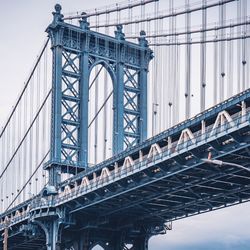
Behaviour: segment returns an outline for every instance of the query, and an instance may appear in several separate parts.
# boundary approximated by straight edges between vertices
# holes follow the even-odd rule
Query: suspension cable
[[[20,148],[22,144],[26,138],[34,124],[41,111],[46,103],[52,91],[52,90],[51,88],[44,100],[41,106],[35,116],[32,122],[28,128],[22,139],[18,145],[15,151],[11,157],[9,161],[3,171],[0,176],[0,180],[1,179],[8,168],[10,164]]]
[[[113,90],[112,90],[105,101],[104,102],[98,111],[95,115],[94,117],[89,124],[88,127],[89,128],[93,123],[99,114],[106,104],[112,95],[113,94]]]
[[[228,38],[218,39],[215,40],[215,39],[203,41],[199,40],[200,41],[183,42],[171,43],[161,43],[153,44],[149,44],[149,46],[165,46],[182,45],[192,44],[209,43],[213,43],[222,41],[226,41],[237,40],[250,38],[250,35],[245,35],[247,36],[240,36]]]
[[[195,12],[199,11],[205,8],[206,9],[214,7],[221,5],[227,4],[231,2],[237,1],[239,0],[226,0],[222,1],[217,1],[219,2],[209,4],[205,6],[201,6],[193,8],[191,8],[188,10],[184,10],[177,12],[169,13],[164,15],[154,16],[143,19],[134,20],[130,21],[125,21],[118,23],[101,24],[97,27],[101,28],[102,27],[108,27],[120,25],[128,25],[136,23],[144,22],[148,22],[153,21],[159,19],[163,19],[172,17],[180,15],[183,15],[188,13]],[[90,26],[90,28],[96,28],[97,26],[98,25],[93,25],[95,26]]]
[[[178,36],[186,35],[191,34],[209,32],[207,31],[212,31],[224,29],[241,26],[249,25],[250,23],[250,21],[244,21],[246,22],[232,23],[231,23],[227,25],[216,26],[216,25],[212,27],[208,28],[204,28],[187,31],[185,31],[174,33],[169,32],[165,33],[155,34],[149,35],[145,35],[145,38],[165,37]],[[126,36],[126,39],[137,39],[140,37],[137,35],[133,36]],[[250,16],[248,16],[248,20],[250,17]]]
[[[1,138],[7,127],[14,113],[17,108],[17,107],[21,100],[26,90],[29,85],[31,79],[40,61],[47,46],[50,39],[51,38],[48,38],[45,43],[43,47],[42,48],[41,52],[38,57],[32,70],[28,78],[28,79],[25,84],[23,89],[18,98],[16,103],[13,108],[10,115],[9,116],[6,123],[5,124],[0,134],[0,138]]]
[[[49,150],[38,165],[32,174],[23,186],[19,191],[15,197],[9,205],[5,211],[6,213],[12,205],[23,191],[28,184],[32,178],[37,172],[49,154],[50,152],[50,150]]]
[[[89,91],[90,90],[97,79],[99,75],[100,74],[102,69],[103,69],[104,66],[102,64],[102,66],[97,73],[94,78],[89,87]]]
[[[114,12],[118,12],[123,10],[130,9],[140,6],[145,5],[150,3],[160,1],[158,0],[140,0],[127,4],[124,6],[123,6],[120,4],[118,2],[114,8],[107,9],[107,7],[104,7],[104,10],[97,11],[95,10],[91,13],[92,12],[82,15],[84,14],[78,15],[68,16],[63,18],[63,20],[67,20],[78,19],[84,17],[98,16],[111,13]]]

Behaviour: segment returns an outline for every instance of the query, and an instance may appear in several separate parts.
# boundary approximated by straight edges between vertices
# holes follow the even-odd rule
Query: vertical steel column
[[[80,237],[78,246],[78,250],[89,250],[90,248],[89,232],[85,232],[81,233],[80,231]]]
[[[140,250],[148,250],[148,243],[149,239],[146,235],[145,237],[141,237],[137,239],[136,240],[133,247],[135,248],[133,249]]]
[[[53,91],[52,92],[52,117],[51,126],[52,124],[51,133],[51,154],[50,158],[52,162],[60,162],[61,158],[61,115],[62,109],[61,111],[62,88],[61,84],[62,70],[62,46],[61,42],[62,38],[62,29],[50,34],[52,41],[53,67],[52,86]],[[57,172],[57,168],[53,167],[49,169],[49,185],[56,185],[59,181],[59,176]],[[52,25],[56,26],[56,22],[62,22],[61,6],[56,4],[55,8],[55,12],[53,12],[54,17]]]
[[[121,53],[124,48],[124,44],[121,42],[116,45],[117,46],[116,51],[117,51],[116,72],[116,82],[114,85],[114,126],[113,136],[114,140],[113,145],[113,154],[116,154],[120,152],[124,149],[124,121],[123,117],[124,111],[124,95],[123,97],[124,89],[124,68],[121,56]],[[118,40],[122,38],[121,34],[117,34],[117,38]]]
[[[83,17],[81,21],[80,22],[80,26],[85,32],[84,37],[85,35],[85,37],[82,42],[82,52],[80,61],[81,77],[79,89],[80,93],[80,123],[81,125],[79,138],[80,140],[80,149],[79,160],[84,167],[86,168],[88,165],[88,111],[89,89],[89,40],[90,38],[88,32],[89,28],[89,24],[86,17]]]
[[[59,229],[59,225],[58,221],[59,219],[51,221],[50,220],[47,225],[43,226],[45,228],[46,232],[45,231],[46,236],[47,250],[59,250],[61,249],[59,240],[61,237],[61,235],[58,235],[62,232]]]
[[[141,142],[147,139],[147,69],[144,68],[140,70],[139,78],[140,90],[140,104],[139,102],[140,108],[140,119],[139,124],[140,142]]]
[[[147,78],[148,64],[146,58],[145,50],[142,50],[141,53],[140,58],[141,62],[141,66],[139,74],[139,80],[138,78],[140,91],[139,97],[140,117],[139,125],[140,141],[141,142],[147,139],[147,104],[148,106],[147,99]],[[148,47],[148,44],[145,38],[146,33],[143,31],[140,32],[139,44],[143,47]]]
[[[9,231],[8,224],[10,222],[6,221],[6,227],[4,228],[3,239],[3,250],[8,250],[8,236],[9,238],[8,229]]]

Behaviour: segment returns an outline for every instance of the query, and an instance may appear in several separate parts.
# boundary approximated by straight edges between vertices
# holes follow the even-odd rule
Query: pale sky
[[[0,0],[0,76],[0,126],[2,126],[22,87],[26,79],[40,48],[46,38],[45,30],[52,19],[52,13],[55,3],[61,3],[64,12],[77,11],[115,3],[117,1],[111,0],[91,0],[91,1],[77,0]],[[184,219],[173,223],[173,230],[162,236],[154,237],[150,242],[150,249],[155,250],[185,250],[190,249],[194,250],[221,249],[225,249],[229,250],[233,249],[244,250],[250,249],[250,204],[246,203],[241,205],[206,214],[201,215],[191,218]],[[159,0],[164,2],[167,0]]]

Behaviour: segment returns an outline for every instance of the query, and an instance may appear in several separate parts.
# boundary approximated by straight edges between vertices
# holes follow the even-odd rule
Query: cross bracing
[[[63,16],[59,5],[55,6],[54,19],[47,31],[50,37],[43,48],[10,116],[0,135],[1,145],[1,205],[2,215],[1,223],[12,249],[30,249],[47,244],[47,249],[54,249],[54,244],[59,244],[66,249],[75,249],[75,244],[85,244],[91,250],[96,244],[106,249],[147,249],[149,236],[165,233],[170,227],[165,223],[245,202],[249,200],[249,123],[249,19],[249,6],[246,0],[233,1],[202,0],[197,3],[185,0],[182,6],[170,0],[167,11],[159,11],[166,2],[158,1],[132,1],[128,4],[122,3],[112,7]],[[79,230],[83,236],[75,239],[72,235]],[[52,46],[52,61],[47,46],[49,41]],[[111,35],[111,27],[116,25],[115,36]],[[58,238],[55,242],[49,236],[55,233]],[[237,13],[231,16],[231,8],[237,8]],[[52,79],[48,78],[50,68],[53,72]],[[74,25],[72,20],[80,20],[80,24]],[[219,15],[209,15],[214,11]],[[123,20],[125,12],[128,18]],[[205,111],[195,116],[200,111]]]

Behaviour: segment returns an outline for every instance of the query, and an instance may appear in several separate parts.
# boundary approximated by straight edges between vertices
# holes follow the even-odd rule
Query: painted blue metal
[[[114,96],[113,104],[114,102],[113,151],[113,155],[121,152],[126,148],[133,146],[146,139],[147,135],[147,80],[148,64],[152,57],[152,52],[149,48],[147,42],[144,37],[146,32],[142,32],[138,44],[127,42],[122,31],[122,26],[118,26],[115,32],[115,38],[89,30],[89,24],[85,15],[80,22],[80,27],[68,24],[63,21],[63,17],[60,5],[56,5],[53,22],[46,30],[51,38],[53,55],[53,100],[52,111],[51,160],[46,164],[45,168],[50,168],[53,173],[60,165],[62,173],[70,168],[72,173],[75,173],[75,168],[83,169],[88,167],[88,120],[89,78],[92,67],[98,64],[102,64],[109,72],[113,81]],[[51,184],[60,182],[52,178]],[[55,173],[50,176],[57,176]]]
[[[189,128],[193,131],[197,131],[196,144],[190,142],[181,144],[176,152],[165,151],[151,160],[147,159],[145,163],[137,164],[132,173],[127,173],[119,178],[115,178],[114,181],[87,192],[83,192],[77,189],[65,196],[36,197],[21,206],[13,209],[2,215],[13,219],[13,229],[10,233],[10,239],[15,239],[16,234],[22,237],[21,225],[29,225],[31,221],[37,222],[41,221],[45,231],[54,226],[52,235],[60,235],[59,230],[63,227],[64,236],[72,240],[81,240],[74,238],[74,229],[90,234],[89,241],[98,242],[104,245],[108,241],[111,246],[123,245],[124,242],[137,245],[138,249],[147,249],[147,237],[165,232],[164,223],[249,201],[250,197],[250,174],[240,169],[229,167],[219,168],[202,161],[212,149],[214,159],[219,159],[230,162],[236,161],[248,167],[249,147],[249,125],[250,121],[249,112],[243,117],[238,103],[244,101],[249,111],[250,103],[249,90],[236,96],[229,101],[216,106],[217,115],[212,109],[203,113],[181,125],[175,127],[174,134],[171,129],[163,133],[161,137],[156,137],[139,146],[134,147],[118,157],[112,157],[116,160],[107,161],[96,168],[87,170],[85,174],[80,173],[69,181],[62,184],[62,188],[68,185],[73,186],[81,181],[82,177],[96,173],[105,167],[112,171],[115,161],[120,162],[127,156],[137,157],[133,150],[141,150],[146,154],[149,150],[149,145],[167,143],[163,140],[171,133],[171,137],[179,136],[183,129]],[[205,122],[214,123],[219,112],[223,106],[234,118],[234,128],[226,124],[218,129],[211,137],[211,128],[205,136],[199,134],[197,128],[201,118],[206,114]],[[16,209],[27,211],[28,204],[31,210],[22,217],[15,218]],[[52,242],[55,245],[61,241],[56,236]],[[40,239],[44,242],[45,236],[39,230]],[[49,218],[55,220],[52,224],[46,222]],[[148,232],[143,232],[141,228],[146,228]],[[26,234],[32,232],[26,228]],[[238,133],[237,140],[232,140]],[[57,223],[60,217],[60,228]],[[60,243],[66,247],[65,242]],[[114,239],[120,239],[117,243]]]
[[[241,164],[249,168],[250,143],[250,90],[245,91],[214,107],[147,140],[147,79],[148,65],[153,53],[148,47],[144,32],[140,33],[139,44],[130,43],[126,41],[120,25],[113,38],[90,30],[86,17],[83,16],[79,27],[64,23],[60,5],[56,5],[52,24],[47,29],[52,42],[53,62],[53,84],[51,154],[51,160],[44,167],[50,171],[49,184],[40,194],[0,215],[0,233],[8,223],[10,249],[36,249],[44,247],[51,250],[75,248],[80,249],[91,249],[98,244],[105,249],[126,250],[126,244],[133,244],[133,249],[144,250],[148,249],[148,241],[151,236],[166,232],[168,222],[249,201],[250,197],[250,172],[230,166],[218,167],[203,161],[211,152],[214,159]],[[93,67],[99,64],[103,65],[109,72],[113,81],[114,95],[114,106],[113,157],[91,168],[87,168],[89,75]],[[76,168],[85,170],[64,182],[60,182],[59,174],[69,168],[74,174]],[[214,128],[215,121],[222,110],[227,112],[232,121]],[[178,143],[184,129],[188,129],[195,135],[194,139]],[[156,143],[162,152],[150,157],[151,149]],[[125,159],[135,160],[133,165],[125,165]],[[90,183],[87,188],[81,183],[85,177]],[[202,122],[206,123],[205,134],[202,134]],[[169,147],[168,140],[171,136],[174,145]],[[109,174],[100,178],[104,172]],[[246,108],[244,111],[242,103],[243,101]],[[140,159],[140,152],[144,158]],[[0,240],[4,240],[1,233]],[[108,47],[102,46],[109,43]]]

